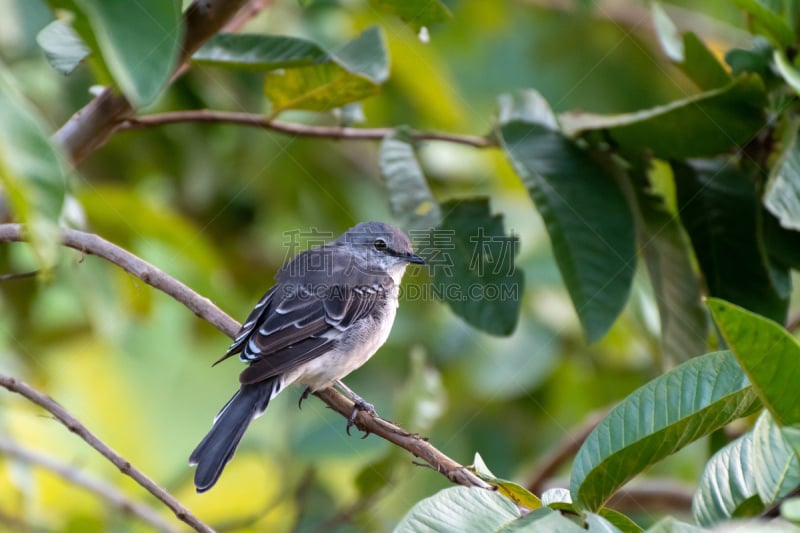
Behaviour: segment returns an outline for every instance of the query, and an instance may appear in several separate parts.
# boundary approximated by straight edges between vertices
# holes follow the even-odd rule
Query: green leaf
[[[603,508],[598,511],[598,515],[608,522],[612,524],[615,528],[624,533],[640,533],[644,530],[631,519],[627,516],[616,510],[608,508]],[[586,516],[591,517],[596,516],[592,513],[590,513]],[[591,529],[592,522],[590,519],[589,524]]]
[[[30,242],[42,268],[49,268],[55,264],[60,244],[60,235],[58,223],[64,204],[68,175],[68,168],[63,155],[51,142],[42,120],[33,108],[19,91],[4,64],[0,63],[0,122],[3,126],[0,130],[0,184],[5,190],[16,221],[24,223]]]
[[[90,48],[86,45],[72,26],[61,20],[55,20],[42,29],[37,35],[36,40],[44,52],[45,56],[52,67],[61,74],[67,75],[73,72],[77,67],[91,52]]]
[[[598,424],[578,451],[573,464],[570,491],[577,507],[597,511],[619,487],[644,469],[701,437],[740,417],[748,415],[759,408],[758,398],[731,352],[716,352],[694,358],[646,384],[629,395]]]
[[[440,491],[434,495],[419,502],[411,508],[394,529],[394,533],[417,533],[421,531],[451,531],[455,532],[484,531],[494,531],[513,522],[521,516],[520,511],[512,501],[495,492],[463,487],[452,487]]]
[[[287,109],[302,109],[316,111],[326,111],[367,97],[377,93],[381,85],[388,77],[389,66],[387,48],[380,30],[376,27],[371,27],[333,53],[328,61],[318,64],[287,69],[281,72],[268,72],[265,79],[265,95],[271,100],[273,107],[273,116]]]
[[[650,191],[646,176],[632,172],[635,191],[634,195],[639,232],[638,238],[653,289],[659,313],[661,328],[660,336],[662,352],[666,360],[673,365],[705,352],[707,345],[707,316],[703,306],[700,282],[692,266],[688,239],[678,218],[669,213],[662,196]]]
[[[435,228],[441,223],[442,215],[440,207],[433,196],[415,154],[411,139],[401,131],[396,131],[384,138],[380,148],[380,168],[387,190],[392,213],[405,230],[422,230]]]
[[[677,64],[690,79],[701,89],[706,90],[715,89],[730,83],[731,77],[715,57],[695,34],[691,32],[687,32],[680,37],[675,26],[659,3],[654,3],[652,7],[653,20],[661,46],[668,58]]]
[[[672,517],[668,516],[660,520],[648,529],[647,528],[646,533],[700,533],[709,531],[694,525],[679,521]]]
[[[766,504],[770,504],[785,496],[800,484],[800,462],[791,445],[786,441],[780,428],[774,421],[768,411],[764,411],[757,421],[753,429],[753,463],[754,481],[760,499]]]
[[[377,8],[394,15],[398,17],[402,20],[416,32],[419,32],[422,27],[429,27],[434,24],[446,21],[452,17],[452,15],[446,5],[439,0],[370,0],[370,4]]]
[[[291,68],[318,64],[332,60],[331,56],[316,43],[296,37],[253,34],[227,34],[223,33],[214,36],[194,54],[191,61],[201,64],[240,68],[261,71],[268,71],[283,68]]]
[[[720,63],[717,58],[693,32],[688,32],[683,35],[683,43],[686,56],[681,68],[687,75],[702,90],[712,90],[728,85],[732,82],[731,76]]]
[[[787,23],[779,14],[767,7],[758,0],[734,0],[734,3],[749,14],[755,31],[767,37],[775,44],[779,47],[787,47],[795,43],[795,37],[791,27]]]
[[[689,235],[709,292],[713,296],[720,297],[777,320],[784,320],[788,305],[788,295],[771,272],[781,273],[776,264],[770,266],[760,239],[761,214],[758,208],[758,197],[754,184],[732,164],[712,160],[692,162],[691,166],[680,163],[673,163],[681,219]]]
[[[694,496],[692,507],[693,516],[700,525],[709,527],[737,516],[736,510],[749,499],[758,495],[754,480],[756,473],[754,469],[753,432],[748,432],[725,446],[714,454],[707,463]]]
[[[522,271],[516,268],[515,259],[518,252],[518,237],[505,235],[502,215],[491,215],[488,200],[483,198],[463,201],[452,200],[443,204],[444,219],[439,227],[431,233],[432,247],[439,253],[428,262],[432,271],[435,293],[444,299],[454,312],[472,326],[495,335],[509,335],[515,329],[519,316],[520,300],[524,283]]]
[[[498,492],[518,504],[531,510],[542,507],[542,501],[532,493],[520,485],[514,482],[496,477],[488,468],[485,464],[479,453],[476,452],[472,468],[471,469],[479,478],[496,487]]]
[[[517,174],[521,177],[544,220],[558,266],[589,342],[597,340],[607,332],[627,301],[636,262],[634,240],[634,220],[625,197],[609,171],[576,143],[550,128],[554,118],[543,103],[535,108],[539,110],[535,121],[512,120],[501,125],[499,132],[503,148]],[[511,112],[501,112],[501,116],[518,116]]]
[[[800,230],[800,146],[797,139],[797,123],[793,122],[789,130],[789,138],[786,142],[786,146],[782,151],[779,161],[773,166],[764,196],[763,201],[765,207],[778,218],[782,227],[793,230]]]
[[[716,154],[749,141],[765,124],[764,108],[766,101],[764,86],[759,77],[744,75],[726,86],[708,91],[650,109],[618,115],[598,115],[586,113],[568,113],[560,116],[562,127],[568,135],[576,136],[584,132],[598,130],[607,130],[613,139],[628,151],[650,150],[657,157],[665,159],[695,157]]]
[[[622,533],[621,529],[601,515],[593,513],[585,513],[585,520],[588,531],[600,533]],[[637,531],[641,531],[639,528]]]
[[[166,85],[175,68],[180,49],[183,30],[179,0],[139,0],[132,2],[121,0],[74,0],[74,4],[80,9],[88,20],[99,48],[99,52],[118,86],[133,105],[137,108],[152,103]]]
[[[778,323],[733,304],[717,298],[708,298],[707,304],[721,333],[752,383],[754,389],[777,423],[783,426],[800,424],[800,404],[797,400],[797,387],[800,382],[800,343]]]
[[[535,510],[520,518],[503,526],[496,530],[496,533],[524,533],[536,531],[564,533],[585,533],[586,531],[579,525],[563,515],[559,512],[546,507]],[[476,529],[474,530],[463,530],[466,531],[473,531],[476,533],[483,530]],[[451,530],[455,533],[460,530]]]

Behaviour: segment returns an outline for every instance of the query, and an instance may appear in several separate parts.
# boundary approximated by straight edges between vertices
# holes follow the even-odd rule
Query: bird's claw
[[[310,387],[306,387],[300,397],[298,403],[298,408],[302,410],[302,402],[306,399],[307,399],[311,392],[311,388]]]
[[[358,397],[354,399],[354,406],[347,423],[346,428],[346,432],[349,437],[350,434],[350,429],[355,423],[355,419],[359,411],[366,411],[373,416],[378,416],[376,411],[374,405],[365,401],[362,398]],[[365,432],[362,439],[367,437],[370,433],[369,430],[364,430]]]

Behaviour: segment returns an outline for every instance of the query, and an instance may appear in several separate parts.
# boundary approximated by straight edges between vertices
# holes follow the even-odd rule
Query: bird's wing
[[[274,288],[264,297],[268,300],[261,308],[246,332],[238,336],[234,344],[241,353],[241,360],[252,362],[250,366],[241,373],[240,381],[245,384],[258,382],[273,376],[287,372],[333,349],[343,333],[354,322],[372,312],[380,301],[386,297],[386,292],[380,282],[352,288],[339,286],[325,287],[321,294],[303,287],[288,289],[285,284],[280,286],[281,295]]]

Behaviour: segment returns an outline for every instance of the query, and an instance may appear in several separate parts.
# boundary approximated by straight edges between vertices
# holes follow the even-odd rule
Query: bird
[[[239,374],[240,388],[222,408],[214,419],[211,429],[190,455],[189,464],[196,466],[194,481],[197,492],[205,492],[216,484],[252,420],[263,414],[271,400],[289,385],[296,383],[305,386],[299,403],[311,393],[336,385],[353,399],[355,406],[347,425],[348,434],[359,409],[375,412],[374,408],[342,383],[341,379],[366,363],[387,340],[396,315],[400,282],[409,264],[425,264],[424,260],[413,252],[411,241],[402,230],[384,222],[362,222],[351,228],[333,241],[300,253],[281,267],[275,276],[275,283],[258,302],[241,327],[227,351],[214,365],[236,354],[248,366]]]

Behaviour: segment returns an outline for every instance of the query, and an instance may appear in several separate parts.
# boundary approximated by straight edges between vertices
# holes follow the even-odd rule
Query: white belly
[[[291,372],[286,375],[286,384],[296,382],[310,388],[314,391],[326,388],[336,380],[341,379],[366,363],[386,341],[390,333],[396,314],[396,305],[390,299],[379,318],[364,318],[355,323],[344,333],[344,337],[333,350],[306,363],[301,367]]]

